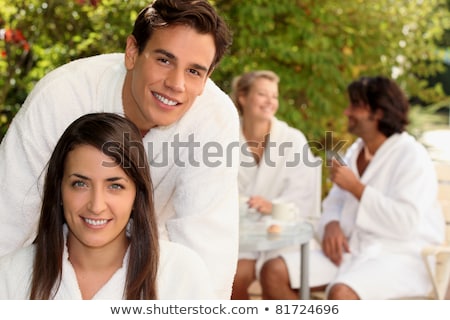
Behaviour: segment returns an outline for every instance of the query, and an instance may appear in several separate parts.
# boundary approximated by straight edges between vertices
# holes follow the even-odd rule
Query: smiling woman
[[[205,265],[199,256],[190,249],[165,241],[159,241],[153,201],[149,166],[138,128],[130,121],[116,114],[96,113],[80,117],[69,126],[59,140],[49,161],[44,186],[43,202],[37,236],[33,245],[14,252],[0,259],[0,299],[180,299],[214,298],[213,292]],[[171,275],[182,264],[184,273],[178,275],[175,284]]]
[[[78,145],[67,155],[62,182],[62,202],[64,209],[64,216],[70,230],[68,237],[68,245],[69,249],[77,246],[98,247],[108,248],[112,252],[122,253],[122,258],[128,246],[128,240],[125,235],[125,229],[131,214],[136,194],[136,187],[134,181],[130,179],[120,166],[105,166],[101,164],[114,161],[98,149],[90,145]],[[74,264],[77,256],[71,253],[69,260]],[[102,260],[108,265],[108,261]]]

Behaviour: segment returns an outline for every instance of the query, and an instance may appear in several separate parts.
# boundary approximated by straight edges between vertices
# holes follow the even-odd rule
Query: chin
[[[156,121],[156,126],[168,126],[178,121],[180,119],[178,118],[174,119],[164,119],[160,121]]]

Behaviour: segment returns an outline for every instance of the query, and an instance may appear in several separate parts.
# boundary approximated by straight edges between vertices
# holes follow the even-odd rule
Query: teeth
[[[170,105],[168,106],[173,106],[177,105],[177,102],[175,101],[170,100],[156,93],[154,93],[154,95],[157,99],[165,104]]]
[[[92,220],[94,219],[83,218],[85,219],[83,220],[89,224],[97,226],[105,224],[109,221],[105,219],[101,220]]]

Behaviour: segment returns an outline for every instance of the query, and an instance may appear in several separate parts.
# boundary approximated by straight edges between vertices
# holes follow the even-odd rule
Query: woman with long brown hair
[[[213,298],[209,279],[205,278],[208,273],[201,259],[191,250],[180,245],[165,241],[158,241],[158,231],[154,209],[149,167],[139,130],[133,123],[121,116],[108,113],[96,113],[82,116],[69,126],[59,140],[48,163],[44,185],[43,202],[37,236],[32,246],[26,247],[0,259],[0,299],[190,299]],[[177,269],[183,265],[183,272]]]

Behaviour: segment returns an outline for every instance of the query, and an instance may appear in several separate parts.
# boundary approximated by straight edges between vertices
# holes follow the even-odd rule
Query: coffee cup
[[[294,203],[273,202],[272,205],[272,217],[274,220],[285,221],[293,221],[297,218],[299,211],[297,207]]]

